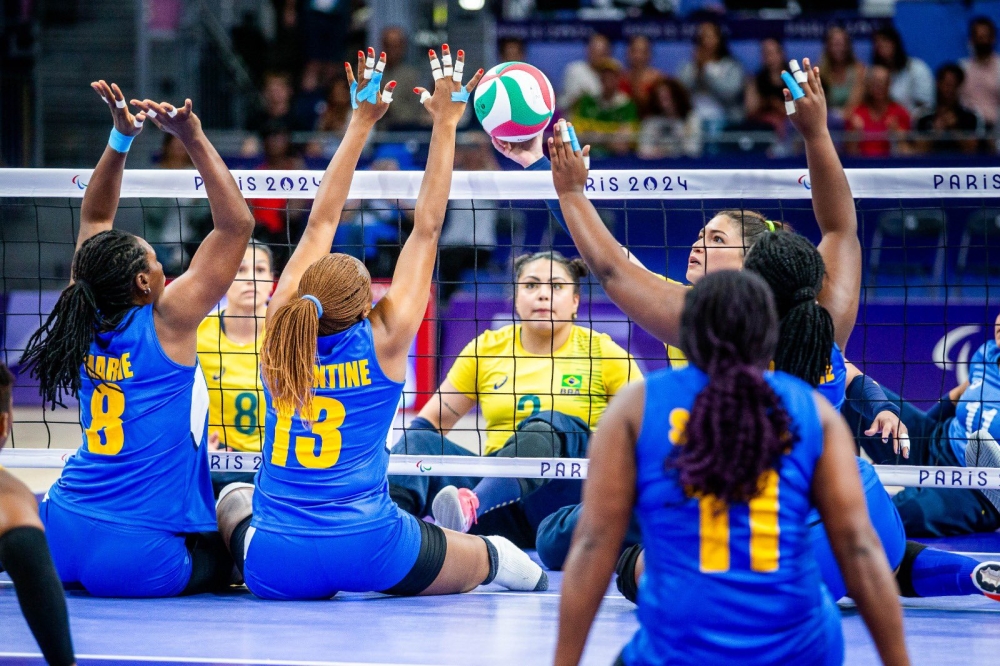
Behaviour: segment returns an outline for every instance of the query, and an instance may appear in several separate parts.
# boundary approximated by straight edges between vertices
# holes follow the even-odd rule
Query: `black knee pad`
[[[912,579],[912,574],[914,562],[919,553],[925,549],[925,545],[912,541],[907,540],[903,558],[896,572],[896,578],[900,591],[900,595],[904,597],[919,597],[913,586]]]
[[[643,551],[643,546],[640,544],[635,544],[624,551],[618,561],[616,568],[617,579],[616,580],[616,586],[626,599],[637,604],[638,586],[635,577],[636,564],[639,556]]]
[[[229,587],[232,577],[234,562],[219,532],[191,533],[186,537],[186,546],[189,552],[192,564],[191,576],[182,594],[187,595],[222,591]],[[249,517],[245,522],[249,525]]]

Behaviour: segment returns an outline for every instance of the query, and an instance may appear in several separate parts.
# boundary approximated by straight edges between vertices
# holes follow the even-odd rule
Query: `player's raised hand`
[[[812,66],[809,58],[804,58],[801,72],[783,72],[783,78],[788,84],[788,77],[792,78],[804,95],[796,99],[789,86],[783,90],[786,106],[786,110],[792,123],[803,136],[807,140],[820,136],[827,131],[827,105],[818,67]],[[790,67],[795,71],[798,67],[797,61],[791,60]],[[802,74],[804,74],[805,81],[800,81]]]
[[[588,179],[590,145],[574,150],[575,138],[575,130],[572,125],[563,118],[553,126],[553,137],[548,139],[549,149],[554,186],[558,195],[583,192]]]
[[[382,91],[381,83],[386,63],[386,55],[383,51],[376,62],[374,48],[368,47],[367,58],[363,51],[358,52],[357,76],[361,79],[359,83],[349,62],[345,64],[346,73],[350,86],[351,103],[353,110],[351,123],[360,123],[370,129],[388,110],[396,83],[391,80]]]
[[[461,82],[463,77],[465,62],[465,51],[459,50],[454,64],[448,44],[443,44],[442,49],[442,57],[440,62],[434,50],[429,50],[429,59],[434,80],[433,94],[420,86],[413,91],[420,96],[420,100],[432,117],[434,123],[446,123],[456,127],[464,113],[470,96],[482,77],[484,71],[480,68],[467,85],[463,86]]]
[[[186,98],[184,106],[179,108],[167,102],[155,102],[149,99],[141,100],[132,100],[132,104],[143,109],[148,117],[162,130],[177,137],[184,143],[203,133],[199,119],[192,111],[192,101]]]
[[[515,143],[491,137],[492,144],[496,150],[509,159],[517,163],[524,168],[533,164],[543,157],[544,131],[533,138],[527,141]]]
[[[130,112],[120,88],[115,83],[109,84],[102,80],[90,83],[92,89],[97,92],[110,109],[113,119],[115,129],[123,135],[132,137],[136,136],[141,132],[146,115],[143,110],[134,115]]]

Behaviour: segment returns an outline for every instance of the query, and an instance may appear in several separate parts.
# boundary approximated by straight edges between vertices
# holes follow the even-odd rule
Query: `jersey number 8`
[[[125,397],[119,386],[109,383],[103,383],[95,386],[90,403],[91,425],[86,429],[87,447],[89,452],[100,455],[117,455],[122,450],[124,443],[123,423],[121,418],[125,410]]]
[[[346,413],[342,403],[332,398],[317,396],[313,398],[311,411],[301,415],[302,420],[311,423],[310,434],[304,435],[296,435],[294,445],[296,459],[302,467],[312,469],[327,469],[335,465],[339,458],[342,446],[342,436],[339,429],[344,423]],[[283,467],[287,465],[291,438],[292,414],[279,414],[275,429],[275,438],[272,449],[271,464]]]

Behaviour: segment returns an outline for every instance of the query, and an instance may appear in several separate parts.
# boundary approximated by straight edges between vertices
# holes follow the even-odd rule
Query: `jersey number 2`
[[[123,423],[121,418],[125,410],[125,397],[119,386],[109,383],[105,383],[95,386],[90,403],[91,425],[85,430],[89,452],[101,455],[116,455],[122,450],[124,443]]]
[[[339,458],[342,446],[342,438],[339,428],[343,425],[346,415],[343,404],[335,399],[317,396],[313,398],[311,413],[302,414],[302,419],[311,423],[310,435],[296,435],[294,445],[296,458],[302,467],[312,469],[327,469],[335,465]],[[275,430],[275,438],[272,450],[271,463],[283,467],[287,465],[290,446],[290,432],[292,425],[292,414],[285,414],[278,417]]]

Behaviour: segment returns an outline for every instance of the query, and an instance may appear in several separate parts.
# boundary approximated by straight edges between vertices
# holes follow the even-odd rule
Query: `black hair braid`
[[[81,385],[80,370],[96,333],[113,330],[135,306],[135,278],[138,273],[149,269],[146,253],[134,235],[116,230],[109,230],[95,235],[83,243],[74,257],[72,272],[75,282],[64,289],[43,326],[32,335],[20,360],[21,365],[30,370],[30,376],[39,380],[41,394],[45,403],[64,406],[60,398],[65,394],[75,395]]]
[[[768,234],[758,240],[744,261],[744,268],[758,274],[769,284],[773,292],[780,322],[779,344],[774,358],[775,368],[796,376],[814,386],[818,385],[827,372],[834,343],[834,326],[830,313],[816,301],[825,273],[825,264],[816,247],[805,237],[789,233]]]

